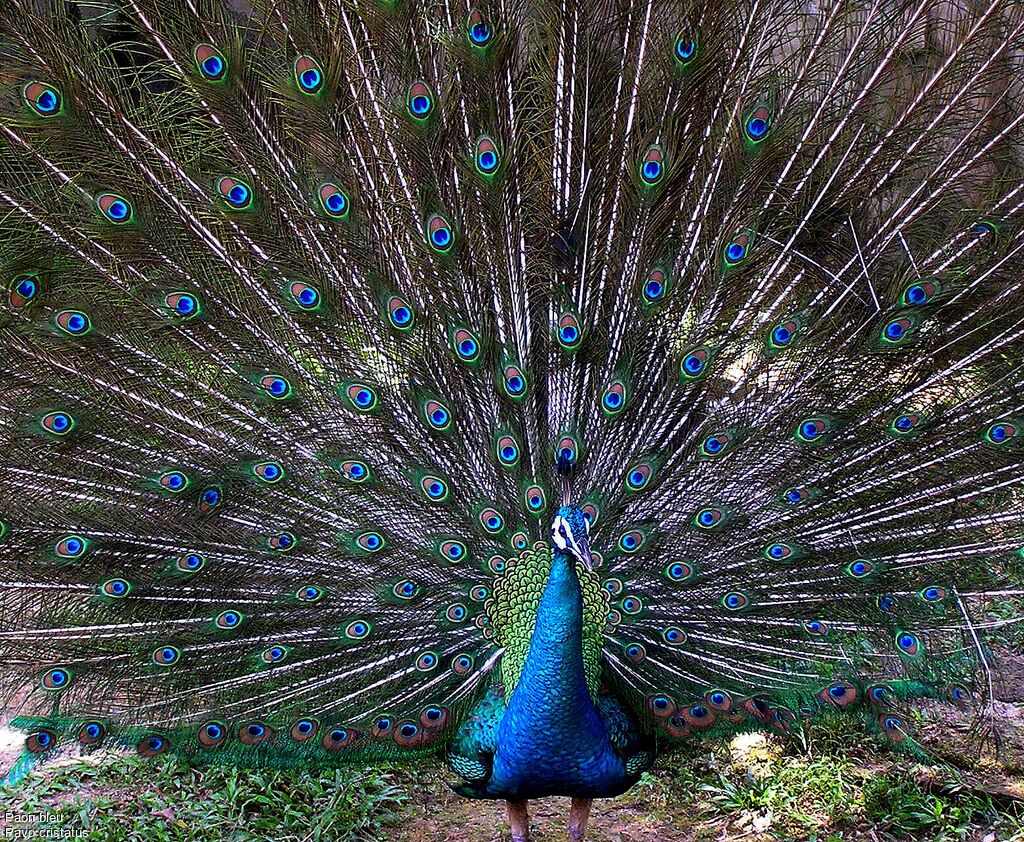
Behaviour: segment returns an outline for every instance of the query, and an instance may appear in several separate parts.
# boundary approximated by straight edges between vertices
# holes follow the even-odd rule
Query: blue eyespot
[[[44,430],[57,436],[63,436],[70,432],[75,426],[75,420],[68,414],[61,411],[49,412],[41,418],[39,423]]]
[[[126,596],[130,590],[130,585],[126,580],[117,578],[108,580],[101,585],[101,590],[105,595],[117,598]]]
[[[756,138],[762,137],[766,132],[768,128],[767,121],[762,118],[756,117],[749,120],[747,124],[747,130],[751,137]]]
[[[62,100],[60,91],[54,86],[48,83],[33,81],[25,85],[22,90],[23,99],[26,105],[35,112],[37,116],[45,118],[52,117],[60,112]]]
[[[800,440],[804,442],[811,443],[824,439],[824,435],[828,430],[828,423],[823,418],[810,418],[801,422],[797,429],[797,435]]]
[[[728,610],[738,610],[748,605],[748,599],[744,594],[737,592],[733,592],[723,596],[722,603]]]
[[[572,351],[580,345],[583,336],[583,332],[578,320],[574,314],[570,313],[563,313],[558,319],[556,327],[556,336],[559,343],[565,350]]]
[[[923,648],[919,638],[915,635],[908,632],[902,632],[897,635],[896,642],[899,649],[905,654],[912,657],[917,656]]]
[[[664,292],[664,284],[657,280],[649,279],[646,284],[644,290],[645,297],[650,301],[656,300],[662,296]]]
[[[122,223],[128,221],[132,215],[132,208],[129,202],[123,197],[108,193],[97,196],[96,203],[100,210],[109,221],[116,223]]]
[[[253,469],[257,477],[268,483],[273,483],[280,479],[283,475],[283,470],[280,465],[274,462],[265,462],[255,465]]]
[[[848,572],[855,577],[863,577],[872,572],[873,566],[869,561],[861,559],[853,562],[848,566]]]
[[[216,55],[211,55],[200,64],[203,74],[212,79],[219,77],[223,71],[224,67],[224,63],[220,57]]]
[[[697,348],[685,355],[682,360],[680,366],[680,373],[684,381],[688,381],[693,380],[702,375],[706,368],[710,354],[706,348]]]
[[[681,643],[685,641],[685,634],[679,629],[675,627],[671,627],[663,631],[663,639],[668,643],[674,645]]]
[[[345,632],[347,636],[353,639],[361,639],[367,636],[370,630],[369,625],[362,621],[358,620],[349,624]]]
[[[314,91],[320,85],[322,78],[320,71],[314,68],[303,71],[300,77],[300,83],[305,90],[310,91]]]
[[[1004,422],[997,422],[989,427],[985,435],[988,441],[994,444],[1002,444],[1018,435],[1018,430],[1016,425]]]
[[[254,197],[250,186],[237,177],[226,175],[217,179],[216,188],[218,195],[226,202],[228,210],[245,210],[252,206]]]
[[[468,30],[469,37],[474,46],[481,47],[485,46],[491,41],[493,34],[489,26],[479,18],[479,14],[475,13],[471,18]],[[474,22],[473,17],[477,18]]]
[[[685,64],[691,61],[694,57],[697,50],[697,43],[691,38],[681,37],[676,40],[674,51],[675,56],[678,61]]]
[[[62,690],[71,684],[71,676],[69,672],[62,668],[52,668],[44,673],[41,679],[41,684],[44,689],[49,690]]]
[[[89,332],[91,328],[91,322],[87,315],[81,311],[71,310],[64,310],[57,313],[54,319],[57,326],[64,332],[72,336],[81,336]]]
[[[644,163],[642,171],[645,182],[646,181],[652,182],[657,180],[660,176],[662,171],[662,165],[656,161],[648,161]]]
[[[270,549],[282,552],[286,552],[294,548],[296,541],[295,536],[289,532],[281,532],[270,537],[267,541],[267,545]]]
[[[695,517],[695,521],[698,526],[705,529],[713,528],[721,522],[723,518],[723,513],[720,509],[714,508],[706,508],[699,511]]]
[[[238,626],[242,618],[238,612],[231,610],[222,612],[216,619],[215,622],[218,627],[223,629],[232,628]]]
[[[83,538],[77,535],[70,535],[63,538],[56,544],[55,549],[56,554],[62,558],[77,558],[83,555],[88,546],[88,542]]]
[[[201,556],[194,553],[186,555],[179,560],[177,565],[179,569],[189,572],[195,572],[201,569],[205,564],[205,559]]]
[[[877,602],[879,609],[887,613],[892,613],[897,606],[897,601],[896,597],[890,594],[884,594],[878,597]]]
[[[628,533],[622,536],[621,543],[624,548],[628,550],[635,549],[638,545],[638,539],[633,535]]]
[[[181,315],[185,316],[190,315],[195,311],[197,306],[195,298],[190,295],[184,294],[179,297],[175,306],[175,310]]]
[[[465,545],[458,541],[450,540],[442,543],[441,548],[441,553],[447,558],[452,561],[458,561],[465,555],[466,551]]]
[[[791,331],[785,326],[777,326],[772,333],[772,340],[775,345],[780,346],[786,346],[791,342],[793,335]]]
[[[889,344],[901,344],[909,335],[914,323],[910,318],[905,316],[889,321],[885,326],[881,334],[882,342]]]
[[[704,440],[703,446],[704,450],[710,454],[716,454],[722,451],[724,444],[718,437],[713,435]]]
[[[682,581],[688,579],[693,573],[693,569],[690,564],[679,562],[675,562],[668,565],[665,571],[668,578],[673,581]]]
[[[227,195],[228,201],[237,206],[243,206],[247,201],[249,197],[249,190],[245,184],[237,184],[228,190]]]
[[[479,514],[479,520],[485,530],[491,534],[495,534],[501,531],[504,527],[504,520],[500,514],[491,508],[486,508]]]
[[[153,654],[152,659],[155,664],[166,666],[171,665],[178,661],[180,657],[179,650],[171,646],[167,646],[157,649]]]
[[[218,82],[224,78],[227,70],[227,64],[222,54],[212,45],[203,43],[196,46],[193,55],[196,64],[201,74],[207,81]]]
[[[297,597],[301,600],[307,602],[315,602],[320,600],[323,595],[323,591],[320,587],[313,585],[308,585],[298,590]]]
[[[21,274],[14,276],[9,285],[8,302],[13,309],[18,310],[25,308],[35,300],[40,291],[40,284],[37,274]]]

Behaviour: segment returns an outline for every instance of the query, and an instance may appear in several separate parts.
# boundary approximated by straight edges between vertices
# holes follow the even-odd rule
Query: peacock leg
[[[585,839],[587,824],[592,803],[592,798],[572,798],[571,807],[568,827],[570,839],[574,842],[581,842]]]
[[[507,804],[508,821],[510,825],[512,834],[512,842],[528,842],[529,838],[529,827],[528,804],[528,800],[514,801],[509,800]]]

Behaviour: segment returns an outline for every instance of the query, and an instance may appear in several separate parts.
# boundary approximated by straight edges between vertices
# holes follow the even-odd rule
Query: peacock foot
[[[529,819],[527,807],[528,803],[525,799],[521,801],[507,801],[507,814],[512,836],[512,842],[529,842]]]
[[[592,799],[586,798],[572,798],[568,828],[569,837],[572,842],[581,842],[585,839],[587,826]]]

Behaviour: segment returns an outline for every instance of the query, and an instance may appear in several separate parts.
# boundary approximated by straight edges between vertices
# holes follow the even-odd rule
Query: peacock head
[[[557,549],[567,553],[582,563],[587,570],[592,570],[591,551],[589,545],[589,522],[580,509],[573,506],[566,505],[560,507],[557,511],[551,527],[551,538],[553,546]]]

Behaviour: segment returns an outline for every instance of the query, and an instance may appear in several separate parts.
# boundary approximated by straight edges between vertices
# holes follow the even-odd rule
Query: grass
[[[232,769],[199,769],[172,761],[155,764],[120,755],[108,755],[99,762],[80,760],[32,773],[15,791],[15,810],[22,815],[49,814],[57,817],[52,827],[78,832],[88,839],[139,842],[207,842],[211,839],[239,841],[274,839],[283,842],[319,842],[323,840],[379,840],[387,838],[384,827],[397,821],[405,795],[390,779],[388,770],[347,770],[317,774],[301,771],[251,771]]]
[[[872,738],[845,725],[824,724],[810,729],[803,743],[747,734],[724,746],[693,745],[683,754],[666,757],[625,796],[595,805],[591,842],[697,842],[742,837],[758,840],[834,842],[866,838],[881,842],[967,840],[974,842],[1024,842],[1024,814],[1014,799],[1000,799],[965,785],[952,771],[920,765],[905,754],[881,748]],[[325,772],[198,769],[170,761],[154,763],[108,753],[36,768],[14,791],[0,794],[0,802],[13,803],[20,814],[53,813],[62,832],[75,831],[90,840],[182,840],[256,840],[365,842],[449,839],[458,842],[493,842],[508,838],[501,803],[460,800],[446,788],[447,773],[439,768],[386,767]],[[567,805],[559,799],[533,803],[535,842],[564,840]]]

